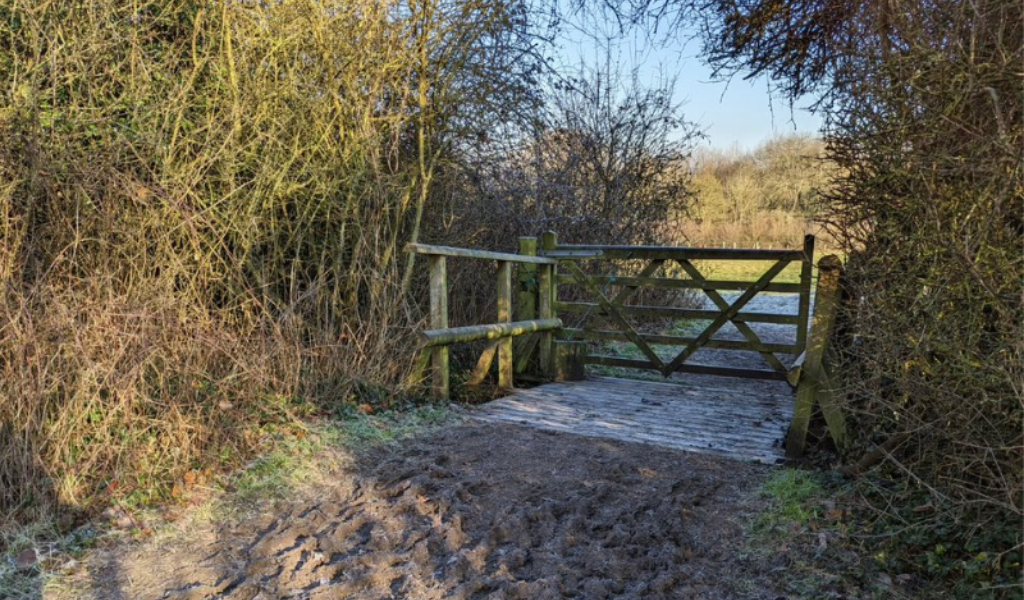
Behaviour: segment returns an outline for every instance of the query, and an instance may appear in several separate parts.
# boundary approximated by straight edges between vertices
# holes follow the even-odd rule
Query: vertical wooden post
[[[511,277],[512,263],[507,261],[499,261],[498,266],[497,297],[497,323],[512,322],[512,304],[511,300],[512,290]],[[513,385],[513,337],[506,337],[499,340],[498,351],[498,386],[503,389],[511,389]]]
[[[557,299],[557,268],[553,265],[543,265],[539,271],[538,307],[539,319],[555,318],[555,310],[554,306]],[[545,332],[540,338],[539,361],[542,375],[553,376],[555,371],[554,358],[554,337],[551,332]],[[551,230],[543,234],[541,240],[541,246],[544,251],[552,251],[557,249],[558,243],[557,234]]]
[[[517,268],[518,289],[517,294],[517,320],[525,321],[537,318],[537,293],[536,288],[538,265],[532,264],[520,264]],[[519,254],[526,256],[537,256],[538,240],[534,237],[519,237]]]
[[[803,256],[800,279],[800,293],[798,307],[798,320],[796,342],[801,352],[805,351],[809,324],[810,298],[812,283],[815,237],[809,234],[804,237]]]
[[[521,321],[537,319],[538,265],[524,263],[517,265],[517,285],[516,318]],[[528,336],[517,338],[514,343],[514,353],[516,358],[515,373],[523,373],[527,371],[532,357],[537,349],[539,336],[534,334]],[[537,256],[538,241],[536,237],[519,237],[519,254],[526,256]]]
[[[538,315],[540,319],[554,318],[553,301],[554,271],[554,265],[542,265],[539,271],[539,284],[538,288],[539,304]],[[552,359],[553,337],[552,332],[545,332],[540,335],[539,357],[541,375],[548,376],[553,372]]]
[[[554,343],[554,363],[552,377],[557,381],[581,381],[587,378],[583,359],[586,355],[587,349],[586,343],[581,341],[572,341],[560,340]]]
[[[787,434],[786,452],[789,457],[802,456],[806,442],[806,435],[816,399],[820,396],[829,396],[828,383],[823,366],[823,360],[833,329],[840,298],[840,279],[842,267],[838,257],[831,255],[822,258],[819,264],[819,273],[813,320],[797,388],[797,395],[793,419]],[[842,414],[831,404],[831,399],[825,412],[833,438],[840,446],[845,440],[845,426],[842,421]]]
[[[431,329],[448,329],[448,301],[446,256],[432,255],[429,259],[430,281],[430,323]],[[439,346],[431,349],[433,370],[431,392],[434,397],[440,399],[448,399],[450,393],[449,374],[449,348],[445,346]]]

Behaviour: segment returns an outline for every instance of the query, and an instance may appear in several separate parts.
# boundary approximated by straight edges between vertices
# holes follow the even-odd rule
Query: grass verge
[[[794,469],[782,469],[771,475],[762,486],[760,494],[765,501],[765,509],[748,522],[749,540],[744,559],[768,564],[775,588],[790,598],[884,600],[894,599],[949,600],[994,600],[1021,596],[1005,594],[1014,590],[997,588],[975,580],[946,577],[941,573],[909,568],[907,560],[894,560],[885,541],[905,538],[910,531],[890,531],[885,535],[870,534],[880,521],[869,510],[858,492],[857,484],[827,473]]]

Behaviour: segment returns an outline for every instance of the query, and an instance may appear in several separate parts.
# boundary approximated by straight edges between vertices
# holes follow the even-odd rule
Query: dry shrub
[[[611,61],[596,69],[582,69],[575,77],[554,79],[544,110],[483,137],[463,158],[460,168],[446,171],[442,188],[447,210],[431,231],[431,238],[455,245],[499,249],[515,253],[519,236],[539,236],[547,231],[555,231],[561,244],[670,244],[679,240],[679,227],[693,201],[687,162],[700,133],[682,114],[681,106],[673,100],[673,81],[650,86],[620,72]],[[476,318],[494,318],[493,266],[477,263],[456,263],[449,275],[459,292],[460,304],[453,307],[453,318],[463,324]],[[690,304],[696,296],[686,292],[649,289],[636,291],[632,301]],[[637,262],[614,265],[620,274],[636,273],[647,264]],[[567,285],[560,294],[563,299],[583,298],[588,295]],[[584,267],[608,270],[609,264],[598,262]]]
[[[853,416],[854,459],[880,445],[887,449],[881,466],[864,479],[873,505],[884,518],[875,521],[878,538],[890,541],[892,569],[918,569],[949,578],[965,596],[1020,595],[1024,510],[1022,352],[1021,336],[1024,229],[1024,175],[1020,154],[1024,138],[1020,66],[1024,60],[1024,15],[1020,4],[1000,0],[903,2],[899,4],[831,1],[737,3],[715,0],[695,3],[707,10],[708,53],[725,72],[738,67],[772,75],[792,98],[811,91],[822,92],[829,155],[840,167],[834,188],[827,192],[828,222],[848,245],[850,290],[854,301],[841,375]]]
[[[819,243],[824,242],[834,245],[829,235],[803,215],[781,210],[758,211],[747,218],[740,220],[689,222],[683,225],[682,230],[692,245],[706,247],[773,248],[779,249],[802,247],[804,236],[808,233],[813,233],[819,236]]]
[[[345,401],[355,379],[393,391],[410,362],[402,351],[419,313],[406,303],[404,242],[417,236],[432,172],[444,155],[433,140],[457,138],[447,123],[452,113],[471,108],[481,120],[488,115],[459,86],[489,77],[485,64],[503,72],[490,88],[491,100],[523,82],[497,53],[526,24],[520,4],[488,1],[404,3],[370,0],[257,3],[62,1],[41,4],[16,0],[0,9],[0,136],[0,295],[0,514],[32,517],[59,505],[77,510],[122,497],[144,501],[160,495],[188,470],[237,459],[256,446],[270,425],[290,422],[298,411]]]

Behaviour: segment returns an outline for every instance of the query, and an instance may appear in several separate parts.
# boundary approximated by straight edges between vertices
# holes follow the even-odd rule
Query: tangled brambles
[[[34,3],[17,1],[0,10],[0,136],[0,390],[0,515],[64,508],[89,508],[96,500],[157,498],[187,471],[220,461],[231,464],[257,445],[267,428],[290,421],[313,402],[344,402],[355,377],[386,388],[401,380],[408,361],[397,355],[418,316],[404,301],[410,264],[400,247],[417,236],[433,170],[444,155],[436,140],[457,130],[448,124],[454,110],[470,108],[482,120],[487,111],[464,94],[466,79],[489,83],[488,102],[518,86],[530,60],[488,55],[525,27],[522,7],[513,2],[472,1],[454,5],[427,2],[410,11],[398,2],[298,0],[271,4],[220,4],[189,0],[147,3],[111,1]]]

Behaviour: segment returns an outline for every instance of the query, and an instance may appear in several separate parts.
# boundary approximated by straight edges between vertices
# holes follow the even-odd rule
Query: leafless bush
[[[506,130],[493,131],[466,152],[461,168],[446,172],[447,180],[441,187],[449,210],[430,235],[450,243],[516,251],[519,236],[538,236],[546,231],[556,231],[561,243],[629,244],[666,243],[679,240],[679,227],[692,202],[688,158],[700,133],[684,119],[679,105],[673,101],[671,81],[650,89],[641,85],[636,78],[625,79],[610,62],[595,70],[582,70],[578,76],[554,81],[546,98],[546,110]],[[460,265],[452,276],[455,283],[469,282],[460,294],[461,323],[493,312],[493,289],[490,271],[483,265]],[[690,302],[687,294],[662,295],[661,301]],[[618,265],[622,269],[641,268],[635,265]]]

